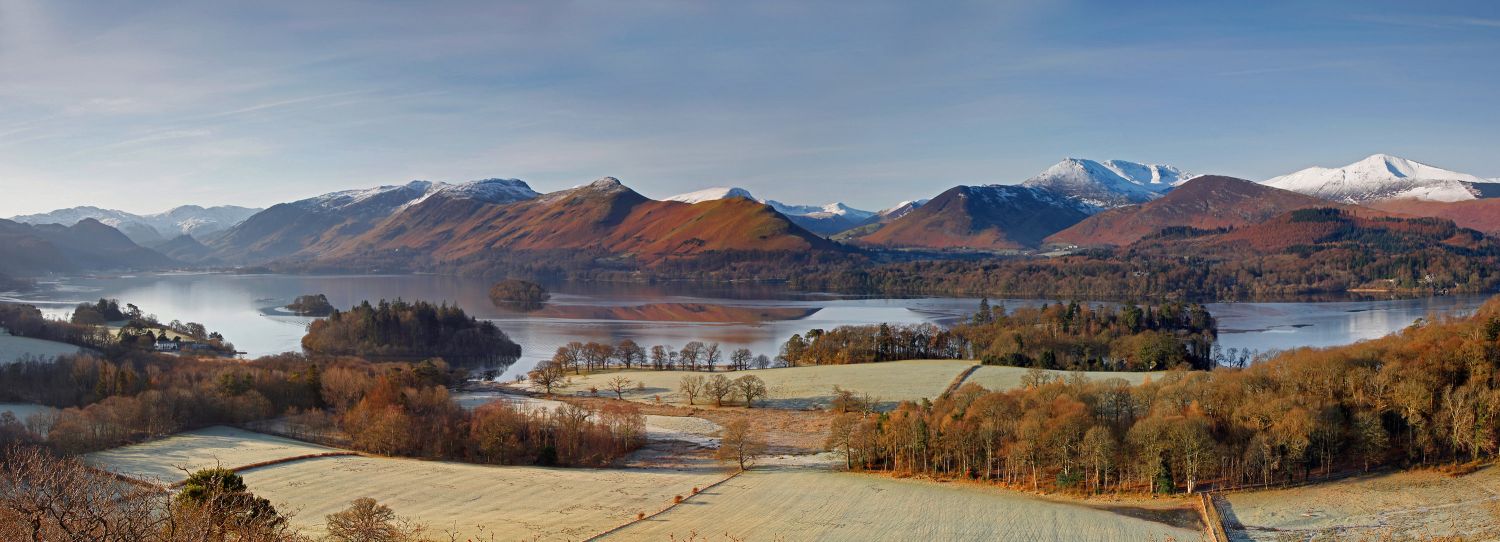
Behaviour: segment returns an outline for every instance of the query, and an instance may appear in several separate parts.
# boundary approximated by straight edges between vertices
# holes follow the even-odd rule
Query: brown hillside
[[[1047,238],[1047,243],[1087,246],[1124,246],[1170,227],[1190,227],[1202,229],[1237,227],[1259,223],[1296,209],[1319,207],[1342,207],[1325,200],[1226,176],[1206,176],[1193,179],[1156,200],[1142,204],[1102,212]]]
[[[1088,214],[1078,204],[1042,191],[1020,186],[996,185],[992,186],[959,186],[944,192],[926,204],[866,235],[853,239],[859,244],[906,248],[997,250],[1002,249],[1021,249],[1035,247],[1047,236],[1083,220]]]
[[[1408,199],[1380,201],[1368,205],[1373,208],[1397,214],[1412,216],[1435,217],[1451,220],[1460,226],[1480,231],[1490,235],[1500,235],[1500,198],[1492,198],[1457,202],[1439,202]]]
[[[837,245],[800,228],[764,204],[739,197],[692,204],[650,200],[608,177],[588,185],[511,204],[492,204],[466,199],[435,197],[397,213],[364,234],[321,251],[319,258],[332,259],[389,251],[416,251],[430,254],[435,261],[454,261],[494,250],[534,250],[587,249],[640,258],[645,261],[715,251],[802,251],[816,249],[838,249]]]

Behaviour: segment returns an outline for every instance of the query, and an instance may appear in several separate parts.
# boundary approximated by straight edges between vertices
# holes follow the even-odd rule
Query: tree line
[[[986,297],[971,317],[947,330],[931,324],[899,325],[891,324],[843,326],[828,330],[817,329],[791,337],[782,347],[778,358],[791,365],[815,365],[864,363],[912,359],[977,359],[986,364],[1073,370],[1150,371],[1180,367],[1209,370],[1215,363],[1213,346],[1217,335],[1216,322],[1202,305],[1179,303],[1139,306],[1130,302],[1114,308],[1069,302],[1008,310],[1002,305],[993,307]]]
[[[281,354],[244,362],[209,359],[192,360],[141,352],[112,361],[89,355],[63,356],[52,362],[24,361],[0,367],[0,400],[46,405],[59,409],[22,420],[0,414],[0,442],[43,446],[62,454],[77,455],[216,424],[244,425],[284,416],[300,438],[382,454],[489,463],[602,466],[640,445],[643,437],[641,413],[630,405],[616,405],[612,411],[596,413],[576,408],[534,411],[507,404],[489,405],[471,412],[460,407],[449,395],[448,387],[467,378],[467,372],[435,359],[421,362],[372,362],[357,358]]]
[[[845,458],[850,468],[978,479],[1026,488],[1089,492],[1118,491],[1192,492],[1207,486],[1226,488],[1288,484],[1350,471],[1488,460],[1500,453],[1500,301],[1497,297],[1469,318],[1420,322],[1398,334],[1345,347],[1289,351],[1243,369],[1221,368],[1211,371],[1175,371],[1135,387],[1120,379],[1091,380],[1076,372],[1056,379],[1037,369],[1023,389],[993,392],[971,384],[935,401],[905,402],[886,414],[859,410],[839,415],[827,444]]]

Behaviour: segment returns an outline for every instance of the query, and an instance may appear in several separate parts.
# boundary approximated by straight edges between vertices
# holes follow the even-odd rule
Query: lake
[[[322,293],[337,307],[349,307],[363,300],[398,299],[454,302],[474,316],[494,321],[523,348],[522,358],[507,370],[506,376],[522,373],[569,341],[617,342],[629,338],[646,347],[657,344],[679,346],[689,341],[717,342],[727,350],[744,347],[773,357],[786,338],[809,329],[882,322],[951,324],[976,309],[977,298],[877,298],[794,292],[771,286],[706,287],[693,285],[569,284],[553,287],[553,299],[541,310],[522,312],[494,306],[486,295],[491,282],[472,278],[425,275],[375,276],[316,276],[199,274],[158,274],[133,276],[68,278],[41,284],[43,290],[9,299],[37,305],[51,317],[66,317],[77,303],[106,297],[132,303],[166,321],[198,322],[221,334],[251,356],[297,350],[309,319],[278,310],[298,295]],[[1221,347],[1262,351],[1309,346],[1335,346],[1386,335],[1432,314],[1467,314],[1483,303],[1487,296],[1474,295],[1395,300],[1277,303],[1225,303],[1207,305],[1219,322]],[[995,300],[1011,307],[1042,304],[1044,300]]]

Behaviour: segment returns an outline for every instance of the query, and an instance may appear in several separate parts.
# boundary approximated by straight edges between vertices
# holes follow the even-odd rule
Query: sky
[[[867,210],[934,195],[957,184],[1017,183],[1066,157],[1132,160],[1260,180],[1313,165],[1338,166],[1383,152],[1485,177],[1500,177],[1500,10],[1498,2],[1149,2],[1074,2],[690,1],[384,2],[332,0],[285,2],[0,0],[0,217],[86,204],[147,214],[183,204],[265,206],[333,191],[425,179],[452,182],[494,177],[521,178],[543,193],[613,175],[647,196],[660,197],[711,186],[741,186],[764,198],[799,203],[842,201]]]

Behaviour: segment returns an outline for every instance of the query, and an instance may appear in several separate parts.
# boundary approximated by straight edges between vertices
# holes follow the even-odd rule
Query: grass
[[[53,358],[62,355],[74,354],[80,351],[79,347],[63,343],[38,339],[10,335],[7,331],[0,329],[0,364],[12,363],[24,357]]]
[[[990,390],[1008,390],[1022,387],[1022,380],[1031,369],[1022,367],[988,366],[981,367],[964,382],[978,384]],[[1124,379],[1134,386],[1140,384],[1148,377],[1158,381],[1165,372],[1120,372],[1090,371],[1081,373],[1092,381],[1100,381],[1112,378]],[[1049,370],[1044,372],[1051,378],[1066,378],[1073,372]]]
[[[123,475],[150,482],[171,483],[186,478],[181,466],[191,471],[218,466],[230,468],[279,459],[313,454],[334,452],[338,450],[304,442],[221,426],[216,426],[200,430],[177,434],[167,438],[90,454],[84,458],[91,465]]]
[[[977,363],[970,360],[909,360],[865,364],[808,366],[720,373],[732,379],[745,374],[755,375],[766,382],[770,395],[764,402],[765,407],[784,409],[826,408],[832,400],[834,386],[873,396],[887,408],[901,401],[916,401],[924,398],[935,399],[966,369]],[[570,385],[559,393],[572,394],[587,393],[591,387],[598,388],[600,396],[614,397],[605,383],[619,375],[634,381],[624,395],[627,400],[653,403],[658,396],[666,403],[686,405],[688,399],[678,391],[680,379],[688,374],[712,377],[712,373],[677,371],[631,370],[600,372],[571,377]],[[1005,390],[1019,388],[1029,368],[994,366],[982,366],[964,381],[979,384],[991,390]],[[1163,373],[1084,372],[1091,379],[1121,378],[1137,385],[1148,377],[1160,379]],[[1044,371],[1053,378],[1066,378],[1071,371]],[[697,406],[713,406],[712,398],[701,397],[695,400]]]
[[[852,365],[830,365],[742,371],[720,373],[732,379],[748,374],[757,376],[767,383],[769,395],[763,406],[786,409],[824,408],[832,401],[834,385],[863,393],[867,393],[888,404],[939,396],[955,377],[975,363],[961,360],[914,360]],[[604,383],[618,375],[644,384],[644,390],[633,385],[625,392],[625,399],[650,402],[659,395],[664,402],[687,405],[687,399],[678,392],[678,385],[682,377],[689,375],[713,376],[702,372],[634,370],[606,372],[573,377],[571,384],[563,393],[586,392],[591,386],[600,389],[600,395],[613,396]],[[700,397],[695,401],[698,406],[713,405],[712,398]]]
[[[1336,535],[1346,539],[1404,539],[1417,536],[1461,535],[1470,540],[1500,540],[1500,467],[1490,466],[1469,474],[1457,477],[1431,470],[1409,471],[1360,477],[1296,488],[1227,494],[1228,507],[1220,507],[1228,523],[1243,525],[1243,529],[1230,528],[1231,536],[1253,540],[1320,539]]]
[[[1036,540],[1104,541],[1164,540],[1168,535],[1178,540],[1196,540],[1198,532],[1079,505],[1048,501],[1021,494],[962,484],[950,484],[830,471],[818,466],[775,466],[751,470],[662,515],[637,523],[606,538],[616,540],[699,540],[957,540],[1031,541]]]
[[[473,539],[520,540],[580,540],[622,524],[643,512],[649,514],[668,506],[676,495],[688,496],[694,487],[704,487],[728,475],[717,467],[681,469],[571,469],[511,466],[503,467],[389,458],[339,457],[314,459],[249,470],[242,473],[252,491],[271,500],[282,511],[294,513],[293,523],[311,532],[322,532],[324,516],[345,508],[352,499],[368,496],[392,507],[398,514],[428,525],[430,535],[451,531]]]

